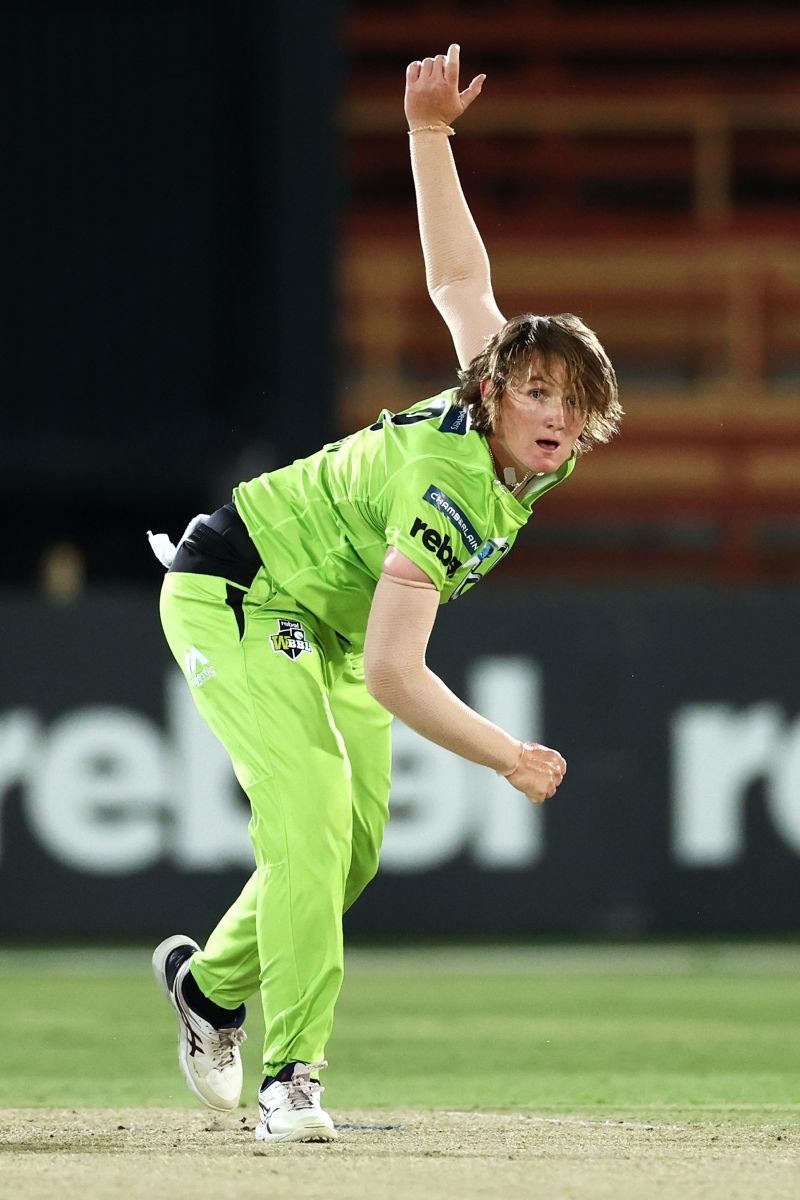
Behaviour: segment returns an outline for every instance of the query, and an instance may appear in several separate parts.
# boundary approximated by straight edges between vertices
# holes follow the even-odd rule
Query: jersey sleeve
[[[433,458],[425,458],[404,467],[392,479],[384,499],[387,544],[401,552],[425,572],[441,593],[467,560],[475,554],[483,542],[482,533],[470,508],[465,479],[459,479],[454,464]]]

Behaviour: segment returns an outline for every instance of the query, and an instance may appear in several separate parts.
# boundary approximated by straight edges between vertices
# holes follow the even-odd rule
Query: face
[[[507,386],[501,397],[493,431],[488,439],[499,468],[513,467],[520,478],[527,473],[553,473],[569,459],[586,422],[575,397],[567,391],[565,363],[556,357],[545,364],[541,358],[535,358],[531,363],[529,379],[522,377]]]

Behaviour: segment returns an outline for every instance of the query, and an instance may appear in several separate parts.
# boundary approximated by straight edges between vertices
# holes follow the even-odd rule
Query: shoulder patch
[[[458,505],[445,493],[433,483],[423,496],[424,500],[439,510],[443,514],[459,533],[463,542],[471,553],[476,553],[483,541],[469,520]]]
[[[450,409],[444,417],[439,427],[439,432],[461,435],[465,435],[468,431],[470,426],[468,410],[457,404],[453,404]]]

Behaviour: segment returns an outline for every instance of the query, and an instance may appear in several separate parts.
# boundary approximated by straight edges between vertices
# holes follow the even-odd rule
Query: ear
[[[485,399],[492,385],[492,382],[490,378],[486,377],[480,381],[480,390],[481,398]]]

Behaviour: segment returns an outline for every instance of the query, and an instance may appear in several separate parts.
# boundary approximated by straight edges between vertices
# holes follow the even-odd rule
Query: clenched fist
[[[524,743],[522,755],[515,769],[506,777],[513,786],[525,794],[532,803],[539,804],[553,796],[562,781],[568,767],[562,755],[554,750],[536,743]]]

